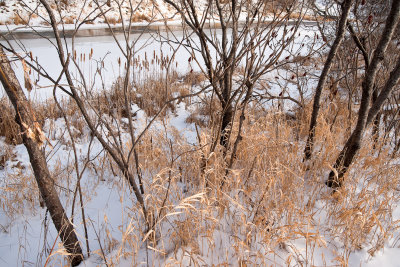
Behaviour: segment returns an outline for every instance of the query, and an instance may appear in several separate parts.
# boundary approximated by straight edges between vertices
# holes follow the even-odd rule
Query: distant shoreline
[[[9,40],[14,38],[19,39],[37,39],[43,37],[50,38],[54,38],[54,34],[50,26],[34,26],[4,25],[0,25],[0,37]],[[59,28],[61,34],[62,32],[62,37],[70,38],[74,35],[78,37],[109,36],[113,32],[117,34],[123,33],[123,28],[121,23],[112,25],[110,30],[107,24],[90,24],[81,26],[77,32],[74,24],[65,24],[63,29],[60,25]],[[132,24],[131,31],[134,34],[147,33],[170,30],[177,31],[182,29],[181,22],[179,21],[173,21],[166,24],[163,22],[155,22],[150,24],[145,22],[143,23],[136,23]],[[316,21],[302,21],[303,25],[311,26],[316,25]],[[208,23],[206,27],[220,27],[220,23]],[[289,23],[295,23],[294,20]]]

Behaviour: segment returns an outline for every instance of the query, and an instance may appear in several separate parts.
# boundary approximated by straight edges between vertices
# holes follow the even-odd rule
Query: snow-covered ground
[[[311,265],[316,266],[338,266],[341,260],[347,260],[350,266],[400,266],[397,260],[399,251],[398,244],[398,232],[393,228],[393,235],[380,251],[371,257],[368,246],[354,251],[348,251],[348,259],[341,258],[345,253],[346,249],[341,240],[334,238],[324,226],[327,216],[328,201],[318,197],[312,211],[313,216],[309,226],[299,226],[297,237],[271,253],[261,234],[254,229],[255,233],[251,235],[252,244],[244,254],[237,254],[235,247],[244,233],[232,233],[232,223],[240,222],[246,214],[250,217],[247,210],[239,204],[240,199],[234,199],[222,219],[209,227],[213,229],[211,236],[201,234],[195,239],[202,253],[191,254],[192,248],[179,249],[176,255],[170,253],[176,249],[176,241],[169,233],[175,226],[170,222],[184,220],[185,215],[182,210],[196,205],[201,199],[203,192],[191,199],[193,192],[187,189],[187,184],[178,182],[173,190],[174,208],[175,214],[169,215],[170,225],[164,226],[161,235],[167,237],[156,247],[145,250],[146,245],[137,234],[144,231],[136,201],[124,180],[108,171],[104,171],[104,155],[98,142],[89,143],[90,137],[89,131],[85,128],[76,144],[82,164],[88,158],[93,159],[81,181],[84,192],[84,205],[88,229],[91,257],[84,261],[81,266],[102,266],[113,264],[117,266],[174,266],[178,260],[182,266],[210,265],[221,263],[238,266],[239,255],[253,257],[264,255],[263,261],[257,261],[260,265],[289,266]],[[65,264],[61,245],[57,239],[57,233],[45,208],[38,207],[38,195],[33,178],[26,149],[21,145],[10,147],[1,138],[0,145],[4,148],[8,147],[15,157],[6,163],[5,168],[0,171],[0,183],[3,207],[13,207],[17,210],[0,210],[1,233],[0,260],[3,266],[42,266],[48,260],[48,265],[57,266]],[[60,118],[55,121],[47,120],[44,129],[54,148],[47,147],[48,163],[54,175],[72,166],[73,157],[64,121]],[[166,134],[173,140],[177,130],[183,134],[183,140],[193,145],[196,141],[195,125],[184,122],[192,110],[180,102],[175,113],[171,113],[161,122],[156,122],[151,129],[155,136]],[[57,184],[63,204],[67,209],[67,214],[71,213],[72,194],[64,190],[73,190],[76,180],[73,169],[61,173],[68,176],[56,177]],[[76,203],[74,220],[79,239],[84,247],[84,233],[79,205]],[[218,214],[207,214],[201,210],[191,210],[192,215],[199,220],[197,227],[201,227],[201,220],[208,224],[210,217],[220,218]],[[135,126],[139,132],[146,125],[147,115],[134,105],[131,110],[138,111]],[[400,220],[400,208],[393,205],[393,222]],[[12,196],[15,203],[6,203],[6,198]],[[240,226],[247,230],[252,228],[252,224]],[[304,193],[312,188],[303,184]],[[103,251],[108,259],[107,264],[102,258]],[[237,197],[237,193],[233,193],[227,199]],[[147,181],[146,184],[149,188],[152,181]],[[321,240],[314,244],[314,238]],[[168,127],[168,131],[164,127],[164,122]],[[89,145],[91,152],[88,156]],[[310,239],[305,238],[309,233]]]
[[[90,24],[106,24],[105,19],[110,19],[111,24],[121,23],[121,21],[115,21],[121,12],[125,16],[131,8],[135,11],[133,21],[136,23],[145,23],[151,20],[171,20],[175,14],[172,9],[167,7],[163,2],[158,0],[154,1],[144,0],[146,1],[109,1],[104,0],[96,1],[88,1],[73,0],[69,1],[48,1],[50,6],[58,16],[56,19],[60,19],[62,17],[65,24],[73,25],[87,19],[93,20]],[[0,25],[8,25],[12,28],[22,27],[25,24],[36,27],[39,29],[48,27],[48,16],[44,7],[36,0],[8,0],[1,3],[0,8]],[[198,7],[204,6],[205,1],[197,1]],[[99,17],[99,13],[103,11],[107,17]],[[118,3],[122,4],[119,7]],[[129,17],[124,18],[129,20]],[[91,27],[90,25],[84,27]]]
[[[300,225],[297,237],[272,253],[260,233],[254,234],[252,246],[241,255],[237,254],[239,239],[251,233],[234,233],[232,224],[245,219],[248,213],[234,198],[228,210],[222,211],[222,219],[209,227],[213,229],[210,237],[203,233],[195,238],[199,248],[178,246],[171,232],[178,227],[170,222],[184,220],[183,208],[196,207],[206,192],[192,192],[184,182],[177,182],[171,205],[176,214],[171,213],[162,229],[162,236],[169,237],[155,248],[144,242],[139,234],[144,231],[136,201],[124,180],[110,171],[108,167],[103,167],[106,157],[97,141],[90,142],[90,132],[85,126],[82,131],[76,130],[80,136],[76,146],[82,166],[90,158],[90,164],[81,181],[84,192],[84,204],[89,233],[89,243],[92,254],[81,266],[115,265],[120,266],[176,266],[174,260],[179,260],[182,266],[194,266],[198,264],[208,266],[221,263],[239,267],[239,256],[253,257],[266,255],[260,265],[293,266],[338,266],[347,249],[340,240],[327,234],[329,230],[323,227],[326,217],[326,200],[318,197],[312,211],[313,229],[303,232],[308,226]],[[62,248],[55,229],[45,209],[39,207],[38,194],[24,145],[8,146],[1,136],[0,147],[14,155],[0,171],[1,208],[0,213],[0,266],[43,266],[48,259],[48,265],[64,265]],[[91,83],[100,88],[109,88],[124,71],[123,64],[118,64],[121,53],[111,36],[77,37],[74,45],[84,74]],[[56,179],[62,202],[67,210],[67,214],[71,214],[71,191],[75,186],[76,178],[72,169],[73,156],[64,120],[47,120],[43,129],[55,148],[47,147],[48,163]],[[177,146],[188,146],[196,150],[197,136],[195,126],[185,121],[194,109],[181,101],[174,112],[170,111],[163,121],[156,121],[150,130],[156,136],[166,135],[166,139],[179,140]],[[398,242],[399,234],[394,228],[392,236],[374,256],[370,255],[368,246],[348,253],[348,266],[400,266],[397,260],[400,251]],[[39,39],[26,39],[10,43],[17,46],[22,44],[18,51],[31,52],[52,77],[58,77],[62,67],[57,63],[57,53],[50,41]],[[139,37],[137,46],[142,48],[136,55],[141,58],[172,55],[171,46],[165,44],[161,46],[150,32]],[[177,71],[182,74],[200,70],[189,59],[192,54],[181,48],[176,55]],[[43,101],[52,97],[51,83],[41,79],[30,95],[31,99]],[[13,18],[10,14],[20,12],[23,17],[22,1],[6,1],[6,10],[0,17],[0,23],[8,24]],[[150,118],[134,104],[131,111],[136,112],[135,127],[139,134]],[[221,218],[216,214],[207,214],[200,210],[193,209],[194,218],[200,218],[197,225],[195,221],[192,226],[207,227],[202,221],[209,223],[211,218]],[[84,232],[79,205],[76,205],[74,220],[79,238],[84,248]],[[282,87],[288,87],[287,93],[299,98],[294,88],[289,83],[271,88],[270,93],[277,95]],[[83,1],[69,6],[61,13],[66,16],[82,9]],[[33,17],[30,24],[38,29],[47,30],[40,17]],[[269,74],[268,78],[275,79],[289,74],[287,70],[279,70]],[[96,74],[98,63],[104,60],[104,66],[102,79],[92,77]],[[400,208],[393,205],[393,223],[400,219]],[[158,8],[168,17],[173,17],[173,13],[158,2]],[[321,240],[319,245],[309,245],[308,233],[313,237]],[[300,32],[301,38],[311,38],[314,33],[304,29]],[[105,28],[99,17],[96,23],[85,28]],[[15,63],[18,78],[23,81],[22,67]],[[154,10],[145,7],[139,14],[149,16]],[[94,7],[94,3],[87,2],[82,17],[90,13],[89,3]],[[36,5],[33,0],[24,3],[33,10]],[[107,263],[102,259],[103,251],[108,259],[119,260]],[[6,25],[0,29],[19,27],[16,25]],[[14,203],[7,203],[7,197],[13,199]],[[115,10],[108,12],[111,18],[114,14]],[[201,253],[190,253],[200,248]],[[148,180],[148,186],[157,182]],[[147,75],[139,71],[135,75]],[[234,192],[226,198],[235,197]],[[242,227],[252,229],[250,224]],[[124,37],[118,34],[118,41]],[[160,176],[167,170],[160,170]],[[310,188],[304,186],[305,193]],[[124,142],[129,139],[126,133]],[[176,254],[171,253],[178,247]],[[33,72],[31,79],[36,79]],[[160,178],[154,174],[155,180]],[[151,192],[146,197],[151,198]]]
[[[32,175],[28,154],[23,144],[9,149],[15,155],[13,160],[6,162],[4,169],[0,170],[1,204],[5,207],[22,205],[22,209],[17,211],[11,210],[0,210],[0,238],[1,236],[0,256],[1,266],[43,266],[48,259],[50,266],[58,266],[66,263],[60,255],[63,249],[62,244],[58,242],[57,232],[46,209],[45,208],[24,206],[27,197],[38,205],[38,194]],[[104,262],[101,258],[101,249],[105,249],[105,253],[116,253],[121,245],[127,227],[140,226],[141,221],[137,218],[136,201],[130,191],[128,186],[123,179],[101,169],[105,155],[101,151],[101,145],[95,140],[93,143],[85,142],[76,144],[79,156],[83,160],[91,159],[92,161],[81,179],[84,197],[85,214],[88,226],[89,243],[92,256],[81,266],[97,266]],[[73,156],[65,130],[65,122],[61,119],[54,121],[47,121],[44,127],[51,143],[55,145],[54,149],[47,149],[48,157],[48,164],[52,172],[57,172],[66,168],[70,168],[73,163]],[[183,103],[177,106],[177,115],[171,114],[169,119],[171,124],[189,140],[195,141],[195,130],[193,126],[185,124],[184,121],[188,114]],[[71,214],[72,193],[64,191],[74,189],[76,179],[73,173],[68,171],[68,177],[56,177],[56,184],[60,190],[60,196],[67,213]],[[84,232],[79,204],[77,200],[74,219],[79,240],[84,240]],[[141,131],[146,125],[146,116],[136,105],[132,109],[137,111],[138,122],[134,125]],[[134,259],[141,263],[147,259],[145,251],[141,246],[141,240],[137,239],[138,249],[141,253]],[[6,203],[6,198],[13,194],[13,190],[20,190],[20,195],[12,200],[20,203]],[[164,131],[161,122],[154,124],[152,131]],[[88,140],[89,131],[81,132],[73,128],[72,130],[83,134],[82,140]],[[1,138],[0,145],[3,149],[9,146]],[[29,176],[29,183],[23,189],[22,184],[26,183]],[[132,262],[126,261],[126,266],[131,266]],[[9,215],[15,213],[15,218]],[[106,247],[101,248],[100,243]]]
[[[147,26],[151,20],[152,25],[157,26],[166,24],[173,25],[180,24],[179,17],[174,10],[163,1],[158,0],[109,1],[105,0],[95,1],[69,0],[65,1],[47,1],[56,15],[56,19],[59,23],[59,29],[72,30],[78,27],[81,29],[93,29],[104,28],[108,24],[112,27],[118,28],[122,26],[122,23],[131,20],[135,26]],[[44,7],[40,4],[38,0],[8,0],[0,2],[0,33],[9,30],[22,32],[27,31],[31,31],[30,27],[32,27],[37,31],[45,31],[49,30],[49,18]],[[200,0],[194,2],[199,11],[205,10],[208,1]],[[82,21],[90,20],[90,22],[81,25]],[[246,19],[244,14],[242,19]]]

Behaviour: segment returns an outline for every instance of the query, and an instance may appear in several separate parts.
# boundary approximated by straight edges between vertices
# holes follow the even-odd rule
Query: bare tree
[[[290,58],[287,54],[283,56],[288,47],[294,40],[302,18],[304,5],[298,1],[246,1],[239,0],[225,1],[217,0],[209,1],[207,7],[203,10],[198,9],[194,0],[183,0],[177,1],[163,0],[168,4],[173,7],[182,20],[184,32],[184,45],[207,78],[220,105],[220,117],[214,143],[211,148],[212,152],[218,143],[223,146],[225,157],[230,150],[231,158],[228,167],[232,165],[232,161],[235,156],[238,142],[242,137],[240,132],[243,127],[239,126],[239,131],[235,141],[231,140],[232,125],[237,111],[241,110],[239,123],[241,126],[245,119],[244,110],[253,96],[253,93],[259,79],[267,73],[289,62]],[[291,20],[292,15],[297,12],[297,19]],[[273,18],[268,18],[268,14],[273,14]],[[242,16],[246,16],[246,20],[240,20]]]
[[[36,120],[31,104],[27,99],[13,70],[8,59],[0,45],[0,79],[7,94],[14,107],[16,114],[16,121],[19,125],[24,144],[29,154],[31,164],[40,193],[51,216],[54,224],[67,252],[70,253],[71,266],[77,266],[83,259],[82,250],[72,224],[69,220],[61,203],[57,193],[54,187],[54,182],[49,172],[44,154],[41,148],[46,139],[39,124]]]
[[[317,87],[315,91],[313,107],[308,135],[304,152],[304,159],[307,160],[311,158],[313,149],[315,133],[315,129],[317,125],[317,119],[319,112],[320,106],[320,102],[322,91],[325,85],[327,78],[335,57],[338,49],[344,37],[346,31],[346,27],[348,19],[353,2],[353,0],[345,0],[341,5],[342,13],[338,25],[336,36],[334,41],[331,47],[329,52],[319,79]]]
[[[65,50],[57,24],[58,24],[53,11],[46,0],[40,0],[41,3],[47,11],[56,41],[56,45],[60,63],[63,69],[63,73],[65,76],[68,84],[69,90],[67,90],[60,86],[61,90],[65,92],[74,100],[92,133],[99,141],[103,147],[115,162],[129,183],[142,209],[144,216],[147,222],[148,216],[146,206],[143,199],[142,192],[141,192],[133,174],[129,167],[129,164],[123,150],[120,146],[114,146],[109,143],[107,139],[104,138],[97,125],[89,115],[88,107],[89,109],[91,107],[86,104],[78,90],[78,88],[75,84],[70,71],[70,62],[73,61],[75,66],[78,66],[74,58],[71,58],[72,55],[66,55]],[[123,53],[127,60],[127,66],[131,65],[133,47],[129,43],[129,36],[127,36],[127,52]],[[113,132],[109,124],[103,124],[112,132]],[[86,78],[82,74],[81,77],[85,85]],[[100,16],[105,14],[101,11],[101,7],[99,4]],[[129,78],[129,70],[125,76]],[[79,27],[77,27],[75,33],[78,31]],[[126,80],[125,83],[126,85],[129,80]],[[118,144],[120,142],[117,141],[114,143]],[[130,108],[128,108],[128,112],[130,112]],[[105,121],[100,118],[99,119],[104,122]]]
[[[135,128],[134,121],[135,115],[132,108],[135,79],[135,71],[138,51],[143,47],[137,43],[146,31],[146,27],[134,38],[132,34],[132,28],[133,16],[140,6],[141,2],[134,6],[132,2],[127,2],[129,6],[129,12],[123,11],[122,2],[116,1],[122,26],[122,39],[117,37],[116,33],[108,17],[106,4],[95,1],[95,9],[86,17],[82,18],[76,23],[75,28],[72,32],[71,43],[66,41],[67,32],[64,27],[58,27],[65,22],[55,13],[61,12],[59,8],[55,11],[46,0],[41,0],[40,4],[47,11],[48,19],[44,18],[51,26],[55,41],[48,40],[56,48],[59,63],[62,69],[57,78],[51,77],[36,59],[31,58],[28,51],[25,51],[26,62],[37,74],[51,82],[56,90],[60,90],[75,103],[91,133],[99,142],[106,153],[116,165],[120,173],[129,184],[140,206],[145,222],[145,231],[151,231],[156,222],[153,213],[148,211],[144,198],[145,188],[143,183],[138,154],[136,148],[147,131],[162,112],[175,101],[198,95],[208,88],[207,86],[194,94],[182,95],[164,99],[160,107],[147,124],[143,131],[138,133]],[[118,99],[108,99],[107,93],[112,88],[107,88],[102,84],[105,96],[98,92],[96,96],[92,91],[94,82],[89,82],[89,77],[85,75],[76,57],[75,42],[76,35],[83,24],[88,23],[99,17],[103,18],[106,23],[117,46],[122,55],[119,64],[125,71],[115,84]],[[104,68],[102,59],[100,60],[92,81],[97,79],[102,80]],[[124,137],[125,129],[121,122],[121,116],[127,119],[128,124],[127,128],[130,143],[127,147],[128,140]],[[2,45],[4,49],[15,55],[21,55],[8,42],[8,46]],[[85,168],[81,172],[76,165],[77,180],[77,190],[79,190],[79,181]],[[163,59],[163,65],[169,68],[173,59]],[[148,26],[154,19],[149,18]],[[168,79],[166,79],[166,88],[168,88]],[[99,102],[104,97],[104,103]],[[62,84],[61,79],[66,79]],[[110,112],[115,107],[115,112]],[[62,21],[57,20],[58,16]]]
[[[390,13],[389,13],[379,41],[374,52],[362,83],[362,93],[361,104],[358,113],[357,123],[351,135],[344,146],[338,157],[328,178],[327,185],[334,188],[341,187],[343,182],[343,177],[359,149],[360,149],[363,135],[366,128],[374,119],[391,92],[396,85],[400,77],[400,58],[385,83],[385,85],[371,107],[370,106],[372,94],[376,78],[380,63],[384,59],[387,48],[391,41],[399,20],[400,12],[400,1],[394,0],[392,3]]]
[[[367,71],[370,63],[373,50],[377,44],[381,30],[382,28],[378,26],[384,23],[387,17],[390,7],[385,1],[374,0],[374,1],[363,2],[357,1],[356,2],[352,12],[354,19],[352,22],[348,22],[348,30],[356,47],[358,48],[364,62],[364,71]],[[373,89],[371,100],[373,104],[377,99],[380,90],[383,85],[380,84],[380,80],[385,80],[387,77],[386,73],[390,72],[390,68],[393,67],[390,59],[386,58],[382,67],[389,69],[383,70],[383,69],[379,72],[375,83]],[[372,135],[374,139],[374,147],[375,147],[379,139],[381,117],[379,112],[373,122]]]

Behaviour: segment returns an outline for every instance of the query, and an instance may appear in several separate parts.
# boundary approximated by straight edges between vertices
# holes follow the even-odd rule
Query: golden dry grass
[[[132,15],[131,22],[140,22],[144,21],[149,22],[151,20],[147,15],[139,13],[137,13]]]
[[[225,176],[226,165],[221,150],[209,153],[212,137],[209,129],[202,128],[201,143],[206,146],[193,148],[171,129],[149,131],[138,148],[139,156],[145,170],[150,177],[146,195],[147,205],[154,216],[160,215],[157,227],[158,233],[151,241],[158,257],[165,259],[172,266],[186,262],[181,252],[186,250],[186,259],[190,258],[195,265],[217,253],[222,253],[215,244],[205,250],[203,241],[208,240],[212,244],[218,241],[218,234],[224,233],[234,237],[225,245],[234,248],[232,253],[239,263],[249,266],[260,264],[279,264],[271,259],[275,253],[286,255],[284,261],[300,264],[321,261],[321,248],[327,247],[337,254],[333,264],[348,265],[349,254],[367,246],[371,255],[376,253],[394,233],[399,223],[392,220],[392,208],[399,200],[399,195],[392,185],[399,183],[399,167],[390,162],[388,151],[378,156],[370,154],[371,148],[368,144],[360,152],[357,160],[347,174],[345,187],[333,195],[324,184],[330,166],[339,152],[340,146],[347,134],[343,127],[331,127],[333,114],[328,108],[321,115],[317,138],[316,156],[307,171],[302,160],[303,143],[297,138],[296,133],[306,131],[307,120],[310,107],[306,107],[307,116],[299,115],[296,123],[288,119],[279,111],[270,110],[260,116],[261,111],[252,109],[248,111],[243,140],[239,146],[237,160],[229,174]],[[122,246],[127,245],[125,249],[109,259],[116,263],[124,257],[134,257],[140,248],[131,245],[141,239],[136,235],[127,233],[132,229],[128,227]],[[328,244],[337,239],[345,248],[338,253]],[[304,242],[308,252],[298,251],[295,244],[299,241]],[[348,117],[343,108],[337,117],[343,121]],[[213,264],[229,264],[232,260],[228,257]],[[200,167],[205,156],[206,160],[205,168]],[[182,155],[172,162],[173,155]],[[234,137],[237,130],[236,122],[233,131]],[[174,142],[171,147],[170,142],[172,133]],[[224,188],[219,186],[225,178]],[[182,190],[182,182],[187,189]]]
[[[297,109],[295,115],[290,117],[280,110],[272,109],[266,110],[251,106],[247,112],[241,140],[234,165],[226,174],[226,164],[221,146],[211,153],[214,133],[211,122],[218,110],[218,105],[205,97],[186,121],[198,123],[199,139],[197,144],[190,144],[183,138],[183,134],[167,124],[166,117],[161,115],[159,125],[165,120],[164,128],[151,128],[143,137],[137,148],[140,165],[145,177],[145,199],[148,211],[157,223],[153,233],[146,234],[137,203],[125,212],[132,222],[122,228],[122,239],[115,237],[105,228],[102,242],[107,261],[110,267],[127,260],[133,265],[139,264],[136,257],[143,248],[142,243],[145,238],[155,263],[171,266],[188,264],[188,258],[193,265],[210,264],[230,265],[233,257],[242,266],[293,264],[303,265],[323,262],[321,251],[326,250],[337,257],[322,265],[348,266],[350,254],[366,247],[371,255],[375,255],[389,239],[398,235],[398,222],[393,220],[393,208],[399,201],[398,184],[400,167],[391,160],[390,152],[383,143],[380,155],[374,154],[368,134],[356,161],[346,174],[344,187],[334,194],[326,188],[324,182],[331,167],[349,133],[349,127],[354,124],[354,115],[350,121],[346,104],[339,98],[323,102],[316,132],[315,153],[312,161],[306,167],[302,157],[312,105],[308,102],[303,109]],[[129,86],[130,98],[145,110],[148,115],[153,115],[167,98],[175,94],[184,94],[192,84],[202,83],[203,78],[197,76],[181,77],[173,71],[166,79],[160,75]],[[34,188],[33,177],[26,177],[17,171],[10,179],[10,185],[2,190],[4,210],[8,214],[15,214],[23,208],[37,206],[38,196],[36,191],[28,197],[27,190]],[[109,179],[110,173],[119,174],[116,167],[107,155],[101,155],[100,166],[90,165],[89,172],[99,179],[83,187],[84,198],[89,199],[101,180],[111,184],[111,189],[122,193],[127,185],[122,181]],[[109,91],[92,99],[92,107],[98,107],[102,115],[117,111],[118,117],[126,117],[120,78]],[[78,118],[76,106],[69,102],[62,103],[72,124],[81,131],[87,126]],[[48,114],[45,118],[53,120],[61,117],[57,107],[50,102],[36,108],[38,114]],[[56,178],[66,175],[68,169],[54,168],[53,172]],[[237,117],[232,128],[232,138],[236,137],[238,129]],[[167,94],[161,90],[167,81],[169,85]],[[337,243],[342,247],[339,251],[334,250]],[[228,242],[223,250],[220,242]],[[298,247],[299,242],[303,245],[304,251]],[[274,260],[274,255],[279,255],[280,260]],[[211,255],[221,255],[218,260]],[[63,255],[63,250],[54,252]],[[131,197],[125,194],[121,199]]]
[[[15,14],[12,18],[11,20],[13,24],[18,25],[26,25],[27,23],[27,19],[18,14]]]

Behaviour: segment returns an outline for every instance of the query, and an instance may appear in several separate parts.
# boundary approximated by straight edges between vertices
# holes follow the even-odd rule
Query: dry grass
[[[39,192],[36,185],[36,182],[32,174],[28,174],[24,171],[25,167],[20,164],[22,163],[13,161],[13,173],[8,173],[6,182],[2,184],[0,200],[2,207],[2,212],[9,218],[13,220],[19,216],[28,212],[34,215],[36,210],[39,205]]]
[[[124,82],[123,78],[118,78],[114,83],[111,90],[107,91],[95,101],[101,108],[101,112],[110,114],[116,111],[120,118],[128,118],[128,113],[125,107],[125,95],[131,102],[136,103],[139,107],[145,111],[148,116],[154,116],[162,109],[167,101],[175,97],[188,95],[193,92],[191,88],[198,86],[204,82],[205,78],[203,74],[195,72],[182,76],[175,70],[175,66],[168,66],[169,58],[167,57],[159,56],[154,53],[150,59],[146,54],[144,59],[136,58],[135,65],[137,71],[135,83],[129,85],[125,94],[124,91]],[[168,111],[175,112],[175,107],[171,102],[160,115],[162,117],[166,115]],[[183,102],[189,105],[191,100],[190,98],[184,98]]]
[[[68,24],[74,24],[75,20],[76,20],[76,16],[68,16],[64,18],[63,19],[63,23]]]
[[[35,213],[39,202],[39,192],[31,169],[19,160],[14,150],[15,146],[22,143],[19,126],[15,121],[15,113],[13,108],[7,99],[1,97],[0,102],[0,107],[2,111],[0,115],[0,137],[4,137],[0,151],[0,170],[4,171],[7,178],[1,181],[0,205],[3,211],[9,218],[13,219],[22,214],[28,212]],[[63,116],[57,107],[54,101],[49,100],[41,103],[31,103],[38,123],[43,127],[46,120],[50,122],[50,127],[47,131],[46,135],[52,138],[52,126],[56,120]],[[71,102],[66,102],[62,105],[68,110],[67,114],[71,119],[71,124],[79,133],[84,127],[80,119],[76,119],[76,110]],[[62,169],[63,164],[59,162],[51,167],[52,177],[57,184],[61,184],[60,179],[68,172],[68,168]],[[63,144],[68,144],[70,139],[62,137],[59,141]]]
[[[212,99],[210,97],[206,97],[197,107],[194,112],[191,113],[185,120],[186,123],[191,124],[193,123],[200,126],[201,127],[205,128],[206,127],[212,128],[217,125],[215,124],[218,122],[218,118],[217,118],[221,108],[219,102],[215,99],[210,100]]]
[[[304,115],[297,115],[297,121],[290,120],[279,111],[270,110],[261,116],[262,111],[253,109],[248,111],[243,140],[239,146],[237,160],[233,168],[225,178],[226,165],[219,150],[209,154],[210,144],[197,149],[188,144],[172,129],[149,131],[137,149],[148,178],[146,198],[149,210],[154,216],[161,215],[157,225],[157,235],[149,237],[156,252],[152,254],[156,261],[163,259],[172,266],[178,264],[187,264],[189,259],[194,264],[230,264],[233,257],[246,266],[274,264],[274,255],[279,255],[292,264],[322,262],[321,248],[332,249],[332,253],[339,253],[333,262],[338,265],[348,265],[349,254],[367,246],[373,256],[393,234],[398,225],[392,218],[392,208],[399,200],[399,195],[392,185],[400,182],[397,174],[400,169],[388,161],[389,153],[382,154],[378,157],[370,153],[371,147],[365,145],[346,178],[345,188],[333,195],[327,190],[324,183],[331,164],[339,152],[339,145],[347,134],[343,127],[330,127],[335,117],[337,123],[347,119],[346,109],[341,109],[338,115],[326,108],[321,116],[316,138],[319,145],[316,158],[307,172],[302,161],[303,144],[296,136],[298,132],[305,132],[310,108],[306,107]],[[133,265],[140,248],[136,245],[140,237],[130,231],[138,225],[132,223],[125,232],[125,238],[121,245],[120,253],[107,259],[116,263],[123,258],[131,256]],[[201,131],[201,144],[209,144],[212,140],[211,133],[205,126]],[[327,245],[337,239],[345,248],[339,252]],[[306,253],[297,249],[296,242],[305,242]],[[206,160],[205,169],[201,168],[204,156]],[[224,178],[226,182],[224,188],[219,187]],[[178,160],[172,160],[173,156],[181,155]],[[237,130],[236,122],[233,131],[234,137]],[[211,255],[220,255],[219,261]],[[219,242],[229,242],[221,247]],[[223,239],[230,236],[229,241]]]
[[[311,102],[296,110],[293,116],[274,108],[266,109],[251,105],[247,111],[242,136],[232,168],[228,170],[222,147],[211,150],[220,113],[220,105],[217,100],[203,95],[199,98],[182,100],[191,111],[185,122],[197,124],[199,130],[198,143],[194,144],[185,139],[183,133],[168,125],[168,114],[176,111],[176,104],[170,104],[159,117],[157,126],[148,130],[136,147],[143,176],[147,211],[156,223],[153,232],[146,233],[140,207],[132,195],[124,195],[127,186],[113,161],[104,152],[88,166],[88,177],[93,179],[83,185],[83,198],[87,204],[101,184],[121,194],[121,217],[130,218],[129,223],[118,225],[118,237],[112,235],[106,214],[99,239],[103,249],[92,251],[112,267],[123,261],[135,266],[140,264],[138,257],[146,247],[154,265],[177,266],[210,266],[214,265],[263,266],[271,265],[322,266],[331,265],[348,266],[350,254],[365,248],[372,257],[393,237],[399,240],[399,222],[394,219],[393,210],[399,201],[400,166],[393,161],[390,151],[384,143],[378,144],[380,155],[372,147],[371,137],[367,136],[356,160],[346,175],[344,187],[333,194],[324,184],[330,169],[355,123],[355,116],[350,117],[346,101],[342,99],[339,91],[338,96],[325,95],[318,121],[313,159],[306,165],[303,161],[304,141],[307,135],[312,106]],[[168,64],[171,59],[154,54],[135,61],[135,80],[125,91],[123,78],[117,79],[112,87],[85,100],[91,112],[100,117],[128,118],[129,113],[125,104],[125,98],[139,106],[150,118],[158,113],[168,99],[189,94],[206,80],[203,74],[192,72],[183,76]],[[17,159],[12,146],[22,142],[13,110],[8,101],[3,98],[0,102],[0,134],[7,142],[0,156],[0,169],[10,166],[12,171],[1,185],[0,203],[2,211],[12,220],[28,210],[35,212],[38,205],[39,194],[33,175]],[[49,125],[46,134],[71,150],[70,138],[54,134],[58,131],[55,121],[62,118],[62,113],[53,101],[33,105],[39,123]],[[52,176],[67,205],[71,203],[72,191],[59,188],[73,188],[76,182],[70,179],[73,168],[73,161],[66,163],[60,160],[52,164]],[[78,144],[87,144],[89,136],[83,134],[88,129],[73,101],[61,102],[74,131],[73,136]],[[233,124],[231,136],[233,140],[238,135],[239,121],[238,114]],[[148,21],[148,17],[137,13],[131,21]],[[127,154],[132,144],[129,139],[121,141]],[[107,20],[111,24],[121,23],[121,19],[111,17]],[[336,257],[325,261],[324,254],[327,250]],[[52,254],[65,256],[65,250],[59,249]],[[126,207],[126,198],[132,199],[132,206]],[[127,130],[122,124],[119,129],[126,134]],[[130,166],[134,169],[135,163],[132,156]],[[310,60],[305,65],[318,64]],[[73,21],[73,17],[67,17],[66,22]]]
[[[18,25],[26,25],[27,23],[27,19],[18,14],[15,14],[12,19],[11,18],[13,24]]]
[[[114,17],[107,17],[107,20],[103,22],[106,23],[107,23],[107,22],[112,25],[114,25],[122,22],[121,18],[119,16],[118,18]]]
[[[143,253],[143,239],[147,240],[146,245],[155,265],[162,264],[167,266],[186,265],[230,265],[233,258],[240,266],[273,265],[333,265],[348,266],[350,254],[366,247],[371,256],[380,251],[389,239],[398,235],[399,222],[395,221],[392,212],[400,196],[397,189],[400,167],[391,160],[390,150],[383,145],[380,155],[374,154],[368,135],[355,162],[346,174],[344,188],[333,194],[326,187],[324,183],[331,166],[336,158],[354,123],[354,116],[349,120],[347,105],[339,96],[330,100],[328,94],[322,103],[316,136],[314,159],[306,167],[302,157],[312,105],[308,103],[291,116],[273,108],[266,110],[251,105],[247,111],[243,134],[234,165],[227,173],[221,146],[211,152],[214,135],[212,122],[217,120],[219,104],[204,96],[186,122],[199,125],[199,144],[190,144],[183,137],[183,133],[167,125],[167,117],[161,116],[158,124],[166,127],[151,128],[143,137],[137,147],[140,165],[143,172],[146,193],[144,197],[149,214],[156,220],[155,232],[146,234],[137,201],[123,214],[132,220],[129,224],[121,226],[122,239],[112,236],[107,223],[101,230],[103,247],[108,264],[112,266],[124,261],[134,265],[139,264],[138,254]],[[151,76],[143,76],[128,87],[129,98],[143,109],[148,116],[153,116],[168,98],[190,92],[191,88],[203,82],[204,77],[196,73],[182,78],[177,72],[171,71],[168,76],[160,70]],[[30,188],[35,188],[32,177],[23,176],[17,167],[15,175],[11,175],[10,182],[2,193],[7,214],[17,214],[17,210],[37,205],[37,191],[29,196]],[[87,184],[83,189],[85,199],[89,199],[102,181],[110,185],[110,189],[122,193],[127,185],[112,176],[122,176],[107,155],[102,155],[95,164],[90,165],[89,170],[97,180]],[[122,78],[118,79],[111,89],[93,97],[89,102],[98,109],[99,114],[111,114],[119,118],[126,118]],[[52,120],[62,117],[54,103],[34,106],[40,120]],[[79,113],[73,103],[64,101],[63,106],[72,125],[80,132],[85,132],[86,125],[76,117]],[[69,177],[70,167],[59,163],[52,170],[58,184],[71,185],[63,177]],[[323,253],[327,250],[337,257],[325,262]],[[236,137],[238,129],[237,117],[232,128],[232,138]],[[77,142],[85,142],[87,137],[83,135],[76,135]],[[139,67],[150,68],[144,61]],[[121,203],[130,196],[121,196]],[[168,110],[173,111],[176,107],[171,105]],[[7,158],[12,162],[12,152]],[[189,99],[185,105],[192,105]]]
[[[144,21],[149,22],[151,20],[147,15],[143,14],[141,14],[137,13],[133,15],[131,19],[131,22],[140,22]]]
[[[314,21],[316,20],[316,16],[312,15],[304,14],[294,12],[290,14],[289,18],[292,19],[297,19],[301,18],[301,19],[310,21]]]

